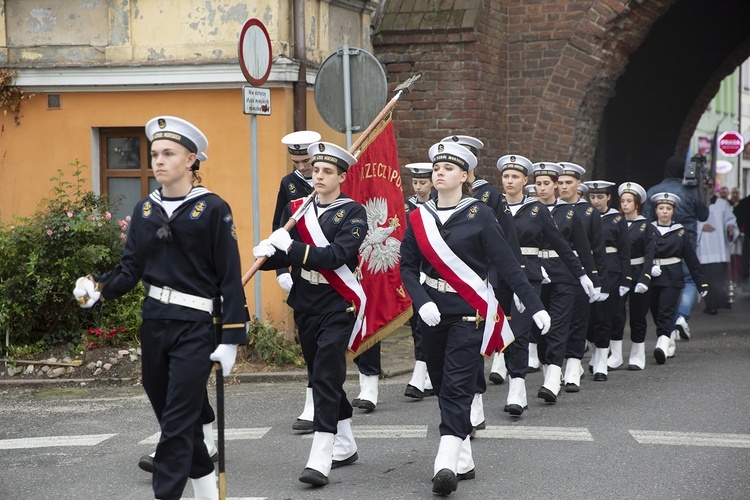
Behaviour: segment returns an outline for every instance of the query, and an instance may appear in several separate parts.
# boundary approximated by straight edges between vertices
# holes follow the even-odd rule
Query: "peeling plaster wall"
[[[244,22],[250,18],[258,18],[266,25],[271,39],[273,56],[293,59],[293,2],[289,0],[253,1],[213,0],[0,0],[0,61],[13,67],[76,66],[153,64],[214,63],[236,62],[238,38]],[[308,61],[315,67],[344,43],[370,51],[369,28],[371,16],[379,2],[369,0],[305,0],[305,37]]]

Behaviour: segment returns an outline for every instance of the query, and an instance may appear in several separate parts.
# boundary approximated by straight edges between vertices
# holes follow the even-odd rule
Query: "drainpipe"
[[[293,0],[294,32],[294,59],[300,63],[298,77],[293,86],[294,92],[294,113],[293,118],[295,131],[305,130],[307,128],[306,121],[306,100],[307,94],[305,44],[305,13],[304,0]]]

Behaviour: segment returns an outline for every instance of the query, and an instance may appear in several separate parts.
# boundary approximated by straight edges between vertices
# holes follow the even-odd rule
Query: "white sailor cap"
[[[412,178],[431,178],[433,169],[433,164],[428,162],[420,162],[416,163],[411,163],[404,166],[411,172]]]
[[[160,116],[151,119],[146,125],[145,130],[148,139],[152,142],[158,140],[170,140],[180,144],[187,148],[190,152],[197,154],[206,150],[208,146],[208,141],[204,134],[196,127],[192,124],[183,119],[171,116]]]
[[[306,131],[299,131],[288,134],[281,139],[281,142],[288,147],[289,154],[301,156],[308,155],[308,147],[314,143],[320,141],[321,136],[318,132],[304,130]]]
[[[638,197],[641,203],[645,201],[647,197],[647,192],[640,184],[632,182],[627,182],[622,184],[618,188],[618,195],[621,196],[625,193],[630,193]]]
[[[661,204],[668,204],[674,206],[681,201],[679,197],[675,194],[666,192],[661,192],[655,194],[651,196],[650,200],[655,206]]]
[[[307,150],[307,154],[311,157],[313,166],[317,162],[323,162],[335,165],[346,171],[353,165],[357,163],[357,159],[346,150],[334,144],[326,142],[317,142],[310,145]]]
[[[525,192],[528,196],[532,196],[536,195],[536,185],[534,184],[529,184],[524,187]]]
[[[580,180],[586,172],[584,168],[579,165],[573,163],[567,162],[557,162],[562,167],[563,171],[560,175],[566,175],[574,177]]]
[[[581,184],[586,185],[590,193],[595,194],[611,194],[610,189],[608,189],[616,184],[608,181],[598,180],[593,181],[587,181]]]
[[[433,145],[429,150],[428,155],[433,163],[444,162],[452,163],[467,171],[473,170],[477,164],[477,158],[469,149],[454,142],[440,142]]]
[[[471,151],[475,156],[478,156],[478,150],[483,148],[484,144],[482,141],[474,137],[466,135],[451,135],[453,136],[448,136],[442,139],[440,142],[455,142],[465,147]]]
[[[561,166],[556,163],[552,162],[539,162],[533,164],[533,175],[535,178],[541,176],[547,176],[554,177],[555,179],[561,175],[563,170]]]
[[[196,159],[195,161],[191,167],[192,170],[199,170],[200,166],[201,163],[206,161],[207,160],[207,156],[204,152],[200,152],[196,154]]]
[[[532,162],[525,157],[518,155],[506,155],[498,159],[496,166],[501,172],[507,170],[517,170],[527,176],[532,172],[533,168]]]
[[[581,182],[577,188],[577,192],[582,196],[584,196],[588,194],[589,192],[589,187],[582,183]]]

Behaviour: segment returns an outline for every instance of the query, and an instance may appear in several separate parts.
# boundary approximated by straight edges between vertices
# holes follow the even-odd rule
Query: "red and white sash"
[[[443,279],[455,289],[457,293],[485,318],[484,332],[481,350],[482,355],[489,357],[496,351],[502,352],[515,338],[503,312],[498,303],[492,286],[483,279],[454,253],[444,240],[441,235],[434,218],[424,206],[411,212],[409,216],[416,240],[421,252]]]
[[[366,298],[363,288],[350,269],[345,264],[335,270],[327,269],[318,269],[332,287],[348,302],[353,304],[356,309],[357,317],[347,346],[350,348],[358,337],[364,336],[366,332],[366,323],[365,316]],[[308,208],[298,220],[296,227],[303,242],[309,245],[322,248],[330,245],[321,228],[315,211]],[[304,201],[303,198],[291,201],[292,214],[298,209]]]

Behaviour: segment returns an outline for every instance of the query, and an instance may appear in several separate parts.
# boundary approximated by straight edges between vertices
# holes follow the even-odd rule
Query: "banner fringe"
[[[392,333],[406,322],[413,315],[413,309],[411,306],[395,317],[388,323],[382,327],[376,332],[371,335],[359,345],[357,351],[349,351],[348,349],[346,356],[347,362],[351,362],[355,357],[361,354],[374,345]]]
[[[360,145],[356,151],[351,153],[358,157],[364,153],[371,143],[375,141],[386,126],[391,122],[392,118],[392,112],[385,117]]]

